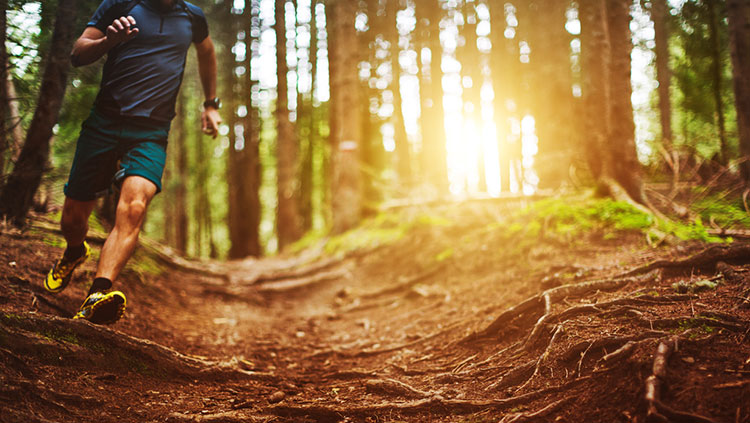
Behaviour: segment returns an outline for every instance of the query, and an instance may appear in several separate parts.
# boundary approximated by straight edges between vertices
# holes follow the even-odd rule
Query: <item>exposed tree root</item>
[[[713,245],[707,248],[702,251],[684,259],[672,260],[658,260],[636,268],[619,275],[617,277],[627,277],[645,273],[658,269],[696,268],[709,266],[721,261],[744,259],[750,258],[750,244],[728,245]]]
[[[676,350],[679,336],[673,336],[667,340],[659,343],[657,350],[655,354],[652,369],[652,375],[646,379],[645,389],[646,391],[645,397],[647,404],[647,422],[668,422],[673,421],[703,423],[718,423],[710,418],[691,413],[674,410],[661,402],[661,387],[666,384],[667,364],[670,355]]]
[[[525,383],[520,386],[516,389],[516,392],[523,390],[527,386],[531,383],[535,376],[539,374],[541,367],[549,356],[552,347],[555,343],[563,331],[563,326],[558,324],[554,332],[543,353],[539,357],[536,362],[535,366],[534,371]]]
[[[428,413],[432,415],[442,414],[446,415],[469,414],[490,409],[501,410],[521,404],[526,404],[540,397],[568,390],[588,380],[590,377],[583,377],[557,387],[546,388],[525,394],[503,399],[487,400],[474,400],[448,399],[438,395],[415,401],[400,403],[389,402],[380,404],[345,407],[325,407],[310,405],[282,405],[271,407],[266,410],[270,414],[286,417],[307,417],[320,422],[329,422],[340,421],[347,417],[368,417],[385,413],[402,414],[409,414]]]
[[[259,417],[255,416],[246,410],[234,410],[224,412],[202,415],[175,413],[170,414],[166,421],[172,423],[236,423],[259,422],[265,422],[269,421],[269,418]]]
[[[427,398],[436,394],[433,392],[428,392],[417,389],[403,382],[389,378],[385,378],[383,379],[370,379],[365,382],[365,387],[368,392],[371,392],[391,396],[413,398]]]
[[[469,343],[484,338],[496,335],[502,332],[509,323],[525,313],[542,314],[540,320],[545,319],[541,322],[536,322],[540,327],[547,320],[543,317],[547,315],[551,312],[551,305],[566,297],[577,296],[581,296],[587,293],[599,290],[612,290],[620,288],[634,281],[634,279],[626,278],[621,279],[589,281],[573,284],[565,285],[549,289],[539,294],[528,299],[504,312],[493,321],[488,327],[481,331],[473,333],[461,340],[460,343]]]
[[[554,402],[535,412],[531,413],[512,413],[505,416],[499,423],[520,423],[530,421],[537,421],[537,419],[544,417],[555,411],[572,400],[572,398],[568,397]]]

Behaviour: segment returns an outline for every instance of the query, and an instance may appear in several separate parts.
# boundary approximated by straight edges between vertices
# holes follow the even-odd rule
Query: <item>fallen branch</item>
[[[679,336],[674,336],[665,341],[661,341],[658,346],[654,358],[652,369],[652,375],[646,379],[645,393],[645,398],[647,402],[647,413],[646,420],[650,422],[679,421],[693,423],[718,423],[710,418],[696,414],[674,410],[661,402],[661,388],[666,383],[667,367],[667,363],[670,356],[677,348]]]

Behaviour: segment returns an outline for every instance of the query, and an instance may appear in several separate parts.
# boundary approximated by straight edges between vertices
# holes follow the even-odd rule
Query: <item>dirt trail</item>
[[[65,292],[54,297],[44,291],[39,282],[60,249],[53,246],[58,236],[39,229],[21,233],[5,229],[0,238],[0,422],[331,422],[340,421],[385,422],[638,422],[651,421],[750,422],[750,248],[738,242],[729,247],[690,243],[662,249],[648,248],[640,235],[623,235],[607,241],[599,233],[566,243],[542,237],[525,246],[492,228],[502,210],[481,204],[440,211],[446,221],[415,226],[403,237],[332,258],[312,249],[299,256],[229,263],[191,264],[206,271],[198,273],[157,266],[151,257],[140,252],[119,283],[131,304],[124,320],[109,328],[67,319],[78,306],[95,267],[88,262]]]

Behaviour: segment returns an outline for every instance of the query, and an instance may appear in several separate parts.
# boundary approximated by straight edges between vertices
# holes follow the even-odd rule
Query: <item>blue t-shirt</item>
[[[125,9],[132,4],[132,0],[104,0],[94,14],[88,24],[106,33],[106,29],[114,20],[127,14],[134,18],[139,32],[134,38],[111,49],[104,66],[100,90],[95,103],[96,109],[110,115],[145,118],[157,121],[168,122],[175,116],[175,102],[183,76],[187,54],[191,42],[200,43],[209,35],[205,16],[200,8],[189,3],[176,0],[172,8],[164,8],[162,0],[141,0],[128,13]]]

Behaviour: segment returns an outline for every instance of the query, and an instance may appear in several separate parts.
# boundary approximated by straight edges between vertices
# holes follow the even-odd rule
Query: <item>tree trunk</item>
[[[567,178],[573,146],[574,126],[572,84],[572,75],[570,61],[570,34],[565,30],[567,2],[562,0],[543,1],[535,0],[529,5],[529,41],[531,50],[530,61],[532,76],[531,104],[536,126],[536,134],[538,138],[538,153],[534,164],[539,177],[539,188],[556,188]]]
[[[252,73],[251,61],[259,52],[253,50],[253,44],[258,44],[260,31],[260,0],[252,0],[250,18],[247,22],[245,42],[246,46],[246,55],[244,65],[246,69],[242,91],[247,110],[247,114],[243,120],[244,136],[244,146],[240,160],[242,172],[242,203],[245,209],[245,219],[242,229],[242,236],[246,239],[243,250],[239,253],[243,256],[261,256],[263,252],[260,240],[260,225],[262,210],[260,198],[260,189],[262,181],[262,166],[260,158],[260,119],[257,105],[253,104],[253,93],[259,92],[259,87],[256,76]]]
[[[722,99],[722,73],[723,75],[721,52],[721,44],[718,27],[719,25],[716,9],[716,0],[706,0],[706,4],[708,11],[709,36],[711,41],[712,51],[712,66],[711,70],[712,78],[712,86],[716,111],[716,118],[720,147],[719,161],[723,164],[727,164],[729,157],[726,132],[725,124],[724,107]]]
[[[16,165],[0,195],[0,215],[5,216],[17,224],[22,224],[32,203],[33,197],[41,182],[42,176],[47,166],[53,129],[56,123],[66,88],[68,74],[70,67],[69,56],[74,38],[74,24],[76,13],[76,0],[59,0],[50,52],[46,57],[47,62],[43,74],[40,92],[35,112],[28,130],[26,140]]]
[[[332,176],[331,187],[333,223],[332,228],[333,233],[340,233],[355,226],[360,221],[362,208],[360,152],[362,139],[359,108],[361,106],[357,64],[359,58],[356,29],[354,25],[357,13],[357,3],[349,0],[336,0],[328,3],[331,18],[327,20],[329,33],[330,81],[331,98],[330,102],[331,124],[331,132],[330,136],[332,161]]]
[[[444,92],[442,84],[443,75],[442,66],[443,49],[440,40],[440,22],[444,13],[441,0],[422,0],[416,7],[422,7],[428,20],[428,28],[427,45],[430,50],[431,56],[429,71],[429,84],[424,94],[430,97],[426,107],[423,111],[425,115],[425,123],[423,143],[424,154],[423,163],[427,171],[428,179],[436,189],[439,195],[447,195],[449,191],[449,183],[447,169],[447,158],[445,124],[445,116],[443,102]]]
[[[397,26],[396,18],[399,7],[400,0],[387,0],[386,12],[386,16],[389,20],[386,34],[389,44],[391,75],[392,80],[390,86],[393,96],[393,108],[392,122],[394,126],[394,135],[396,159],[400,185],[404,194],[407,194],[413,183],[413,178],[411,166],[411,157],[410,147],[407,135],[403,113],[403,101],[401,93],[400,76],[401,78],[401,67],[399,63],[399,56],[400,50],[399,43],[400,35]]]
[[[607,143],[610,147],[607,168],[603,172],[605,176],[611,175],[615,181],[621,185],[632,199],[638,203],[645,204],[646,200],[643,190],[640,164],[637,158],[635,139],[635,128],[631,98],[632,91],[631,80],[631,52],[633,48],[630,27],[630,0],[607,0],[607,22],[609,30],[611,52],[610,59],[609,85],[610,91],[610,130]]]
[[[518,101],[518,87],[520,83],[520,54],[518,50],[518,34],[511,38],[505,38],[505,32],[507,25],[504,8],[506,3],[502,0],[493,0],[490,5],[491,21],[491,35],[492,45],[491,64],[492,80],[494,95],[494,110],[499,156],[500,190],[506,192],[510,191],[511,146],[521,141],[512,139],[510,123],[511,112],[508,108],[508,100]]]
[[[6,65],[8,62],[7,48],[3,47],[0,51],[0,181],[5,173],[5,165],[8,154],[8,144],[7,128],[9,105],[9,98],[7,89],[8,69]],[[6,16],[8,7],[8,0],[0,0],[0,41],[1,39],[4,47],[7,36],[7,20]]]
[[[669,50],[668,7],[666,0],[651,0],[651,15],[655,31],[655,59],[657,79],[659,86],[658,90],[659,98],[659,105],[662,140],[662,145],[667,149],[671,149],[673,137],[671,118],[672,113],[671,108],[671,96],[670,92],[671,82],[671,72],[669,64],[670,57]]]
[[[277,44],[277,97],[275,114],[277,127],[277,230],[279,250],[299,239],[301,235],[297,197],[298,193],[296,184],[298,147],[296,133],[294,126],[290,120],[288,105],[288,84],[287,77],[288,69],[286,56],[287,52],[285,9],[286,0],[275,0],[275,29]]]
[[[610,120],[609,100],[610,96],[609,76],[610,66],[610,50],[606,0],[580,0],[579,5],[579,15],[582,25],[581,38],[582,48],[581,52],[582,70],[582,99],[584,104],[585,140],[585,156],[589,169],[596,180],[600,178],[608,160],[609,147],[606,141],[609,134]]]
[[[458,51],[458,58],[461,63],[461,70],[462,79],[468,77],[471,81],[471,85],[463,87],[464,120],[474,125],[477,139],[472,141],[476,143],[476,165],[478,180],[476,189],[481,192],[487,191],[483,149],[481,87],[483,82],[481,57],[477,45],[477,28],[479,19],[475,9],[476,2],[470,2],[463,0],[462,11],[464,19],[464,24],[461,30],[465,43]]]
[[[177,122],[175,134],[171,139],[175,146],[172,153],[176,154],[176,160],[172,161],[176,165],[173,169],[174,203],[172,207],[174,213],[172,225],[173,245],[178,252],[184,256],[187,251],[188,227],[187,204],[187,184],[189,179],[187,151],[185,139],[187,134],[185,128],[185,119],[186,114],[185,103],[187,100],[183,90],[178,103],[177,116],[182,117]]]
[[[750,185],[750,3],[746,0],[727,0],[727,5],[729,21],[729,31],[732,62],[734,94],[737,113],[737,118],[740,152],[743,159],[740,166],[741,173],[746,184]]]
[[[317,141],[316,112],[315,114],[315,98],[317,63],[317,19],[315,11],[317,0],[311,0],[310,43],[309,50],[309,54],[311,78],[309,101],[306,105],[306,111],[307,123],[306,127],[307,135],[306,143],[300,166],[300,209],[301,223],[303,231],[309,231],[313,225],[313,204],[312,199],[314,187],[314,175],[313,160],[315,148]],[[298,112],[298,122],[301,132],[303,123]],[[298,110],[302,107],[302,103],[298,101]]]

